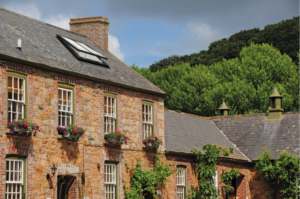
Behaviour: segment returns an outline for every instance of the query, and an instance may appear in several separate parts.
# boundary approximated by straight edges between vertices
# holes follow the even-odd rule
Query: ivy
[[[153,168],[147,169],[142,169],[141,161],[138,161],[136,168],[128,169],[130,174],[130,187],[126,187],[126,185],[124,185],[125,193],[125,199],[137,199],[135,198],[143,199],[145,196],[145,194],[152,194],[154,198],[157,198],[156,190],[158,185],[161,185],[166,183],[167,181],[167,177],[171,175],[176,171],[171,168],[171,164],[164,164],[161,159],[164,156],[160,155],[156,155],[155,158],[155,164]]]
[[[239,170],[236,168],[232,168],[232,169],[227,171],[223,170],[222,171],[221,175],[220,177],[224,184],[222,187],[225,191],[227,193],[234,187],[232,186],[231,185],[232,181],[240,176]]]
[[[193,149],[192,153],[195,157],[195,161],[197,164],[198,186],[198,188],[189,190],[190,194],[187,198],[192,199],[204,198],[211,199],[211,197],[215,197],[216,199],[217,195],[216,190],[212,182],[213,182],[213,178],[217,169],[217,164],[219,156],[220,157],[227,157],[234,152],[232,148],[226,148],[218,147],[214,145],[210,144],[204,144],[203,149],[204,153],[199,150]]]
[[[271,153],[265,148],[262,155],[258,157],[258,161],[256,163],[255,168],[263,175],[264,179],[272,188],[272,195],[274,199],[278,195],[276,194],[281,193],[284,199],[294,199],[298,197],[299,191],[298,183],[297,179],[299,178],[299,158],[292,154],[285,151],[280,152],[279,159],[272,161],[271,158]]]

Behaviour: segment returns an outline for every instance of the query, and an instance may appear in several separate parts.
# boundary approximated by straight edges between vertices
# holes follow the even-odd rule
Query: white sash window
[[[185,171],[187,171],[183,168],[178,168],[177,171],[177,199],[184,199],[185,191],[186,182],[185,179]]]
[[[104,96],[104,117],[105,123],[104,121],[105,130],[105,134],[112,132],[114,132],[116,127],[116,97]]]
[[[219,194],[218,191],[218,170],[215,171],[215,176],[213,178],[213,184],[215,188],[217,195]]]
[[[7,159],[6,162],[6,199],[22,199],[23,178],[23,160],[9,159]]]
[[[72,90],[64,88],[60,88],[59,86],[58,91],[58,101],[59,119],[59,126],[68,126],[72,123],[73,110],[72,93],[73,95]]]
[[[105,198],[108,199],[115,199],[116,195],[116,165],[114,164],[105,164]]]
[[[17,120],[22,119],[24,118],[25,98],[25,79],[11,76],[8,76],[8,122],[9,122],[15,119]]]
[[[151,105],[146,104],[142,104],[142,112],[143,128],[143,139],[147,139],[145,138],[148,137],[151,133],[152,135],[153,121],[152,114],[152,110],[153,106]]]

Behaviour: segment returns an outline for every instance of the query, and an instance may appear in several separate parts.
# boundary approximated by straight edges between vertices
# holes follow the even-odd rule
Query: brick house
[[[170,177],[167,184],[157,189],[161,190],[160,198],[181,198],[191,188],[197,186],[194,161],[189,152],[194,148],[201,149],[206,142],[225,147],[232,147],[235,152],[228,158],[220,160],[214,183],[221,197],[225,198],[225,194],[221,189],[220,176],[222,169],[239,168],[241,175],[234,183],[236,188],[235,195],[236,199],[249,198],[266,198],[264,189],[269,189],[261,177],[253,168],[256,155],[263,146],[272,146],[272,153],[279,155],[277,150],[286,149],[296,154],[300,149],[296,142],[299,128],[297,112],[280,115],[280,119],[267,121],[265,114],[240,116],[222,116],[206,118],[163,109],[165,93],[133,70],[108,51],[108,19],[101,17],[71,19],[69,31],[0,8],[0,97],[1,101],[0,108],[0,179],[0,199],[9,198],[49,198],[54,199],[67,198],[124,198],[123,184],[129,181],[129,175],[126,171],[126,165],[135,166],[138,160],[142,160],[143,167],[147,168],[153,165],[156,152],[144,149],[143,138],[151,133],[159,137],[164,143],[157,151],[165,155],[165,161],[171,163],[178,173]],[[34,135],[29,135],[11,133],[7,124],[12,120],[22,118],[36,122],[41,130]],[[66,126],[72,123],[82,127],[87,131],[79,140],[67,139],[57,133],[57,126]],[[106,144],[104,140],[104,134],[118,128],[130,138],[129,144],[118,147]],[[58,168],[54,176],[51,170],[54,164]]]

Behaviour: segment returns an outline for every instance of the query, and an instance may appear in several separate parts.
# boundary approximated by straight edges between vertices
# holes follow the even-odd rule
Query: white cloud
[[[11,10],[11,11],[24,15],[35,19],[40,20],[41,16],[41,14],[38,8],[33,4],[29,4],[25,6],[23,5],[18,5],[10,4],[6,6],[5,6],[7,10]]]
[[[68,16],[58,15],[57,16],[53,17],[55,16],[48,17],[50,18],[45,18],[45,22],[58,27],[68,30],[70,29],[69,24],[71,18],[74,18],[73,15]]]
[[[211,27],[206,24],[191,22],[186,25],[186,27],[181,30],[176,39],[169,40],[157,41],[153,48],[147,51],[150,55],[154,56],[163,57],[167,57],[173,55],[183,55],[198,52],[201,50],[207,49],[210,43],[218,39],[220,39],[220,35],[219,35],[217,30],[212,29]]]
[[[108,38],[109,44],[109,51],[119,58],[119,59],[124,60],[124,55],[121,51],[120,49],[120,45],[119,41],[117,37],[110,34],[109,34]]]
[[[40,20],[55,26],[65,29],[69,30],[69,24],[70,18],[74,18],[73,15],[60,15],[52,16],[44,18],[41,17],[41,13],[40,11],[35,4],[22,5],[14,5],[10,4],[6,6],[6,9],[10,10],[17,13],[30,17],[35,19]]]
[[[216,31],[213,31],[209,25],[205,24],[189,23],[187,26],[190,32],[190,35],[198,38],[199,39],[207,39],[213,37],[215,35]]]

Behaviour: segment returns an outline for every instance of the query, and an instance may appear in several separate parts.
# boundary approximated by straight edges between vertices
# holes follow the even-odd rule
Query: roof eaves
[[[5,60],[15,62],[42,69],[46,69],[55,72],[59,72],[68,75],[72,75],[76,77],[97,81],[101,83],[104,83],[120,87],[125,89],[129,89],[145,93],[150,94],[156,95],[162,97],[168,96],[167,95],[167,94],[163,92],[163,93],[140,88],[139,87],[135,87],[122,84],[118,84],[118,83],[107,80],[105,80],[98,78],[73,72],[74,71],[69,71],[61,69],[47,65],[35,62],[25,60],[9,56],[2,54],[0,54],[0,58],[4,59]]]
[[[162,90],[147,79],[143,76],[137,72],[135,70],[136,73],[144,79],[149,82],[153,85],[157,87],[161,92],[165,93],[165,96],[169,95]],[[133,69],[120,59],[112,53],[110,51],[108,52],[121,62],[132,70],[133,70]]]

